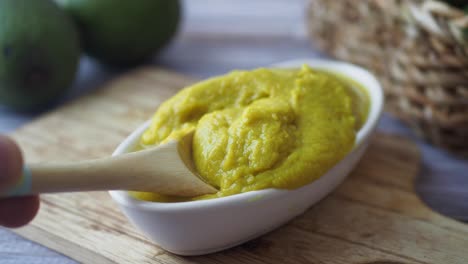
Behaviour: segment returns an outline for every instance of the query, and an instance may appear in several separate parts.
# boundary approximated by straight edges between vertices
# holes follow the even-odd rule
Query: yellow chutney
[[[206,80],[184,89],[161,105],[154,116],[150,128],[141,136],[140,144],[142,148],[152,147],[172,139],[177,139],[194,130],[193,147],[193,159],[199,174],[206,182],[218,188],[219,193],[192,198],[170,197],[152,193],[132,192],[133,196],[143,200],[165,202],[172,202],[216,198],[254,190],[269,188],[294,189],[312,182],[325,173],[344,157],[354,147],[356,132],[367,117],[367,95],[353,82],[335,74],[314,70],[305,64],[301,69],[270,69],[262,68],[250,71],[234,71],[226,75]]]

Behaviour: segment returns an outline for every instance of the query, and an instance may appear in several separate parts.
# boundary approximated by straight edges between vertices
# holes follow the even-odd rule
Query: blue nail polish
[[[30,194],[32,187],[32,176],[30,170],[25,166],[23,169],[23,174],[17,184],[8,190],[2,195],[0,196],[7,197],[23,196],[29,194]]]

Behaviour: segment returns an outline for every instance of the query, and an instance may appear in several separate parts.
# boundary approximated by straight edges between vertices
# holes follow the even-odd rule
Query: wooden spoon
[[[218,191],[199,178],[192,159],[192,144],[193,132],[183,137],[180,141],[174,141],[149,149],[117,156],[80,162],[53,164],[30,164],[26,166],[22,177],[18,184],[1,196],[6,197],[32,195],[30,194],[65,192],[108,190],[127,190],[153,192],[168,195],[184,196],[189,197],[212,193]]]

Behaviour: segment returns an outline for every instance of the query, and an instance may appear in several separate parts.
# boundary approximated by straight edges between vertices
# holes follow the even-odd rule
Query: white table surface
[[[303,24],[305,0],[224,0],[202,0],[194,1],[184,0],[184,19],[179,34],[169,47],[153,60],[154,64],[201,78],[221,74],[233,69],[253,68],[291,59],[319,56],[314,50],[306,36],[305,24]],[[397,120],[385,115],[379,126],[381,131],[403,135],[413,138],[421,147],[423,155],[422,171],[417,182],[417,189],[424,201],[441,213],[463,220],[468,221],[468,161],[455,158],[414,138],[410,131]],[[0,264],[34,264],[75,263],[74,261],[39,245],[19,237],[8,230],[0,228]],[[71,100],[123,72],[101,67],[89,58],[83,57],[77,79],[69,95],[64,101]],[[0,108],[0,132],[8,133],[41,114],[39,113],[27,115],[14,113]]]

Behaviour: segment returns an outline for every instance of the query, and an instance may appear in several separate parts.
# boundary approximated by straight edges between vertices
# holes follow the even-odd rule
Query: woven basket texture
[[[386,110],[405,122],[420,136],[434,144],[457,154],[468,157],[468,48],[462,31],[468,27],[468,17],[460,10],[437,1],[409,0],[310,0],[308,8],[308,31],[314,45],[320,50],[339,59],[359,64],[373,71],[379,78],[385,90],[386,98]]]

